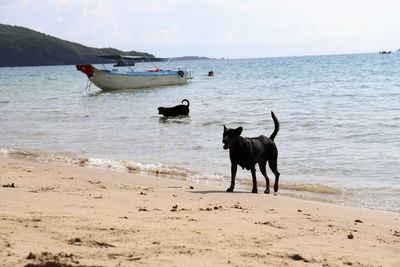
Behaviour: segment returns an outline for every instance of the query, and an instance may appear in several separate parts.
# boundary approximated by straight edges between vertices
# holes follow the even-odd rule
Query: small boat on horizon
[[[389,51],[380,51],[379,54],[390,54],[393,52]]]
[[[107,56],[99,56],[106,59],[112,59],[117,61],[116,66],[122,66],[126,67],[126,70],[121,70],[116,68],[108,69],[99,69],[90,64],[77,64],[76,66],[77,70],[86,74],[90,82],[86,87],[89,88],[91,82],[99,88],[104,91],[128,89],[135,89],[162,86],[185,84],[188,83],[188,80],[193,78],[192,72],[182,68],[172,69],[163,69],[156,66],[152,63],[155,68],[144,70],[146,71],[135,71],[133,67],[135,63],[147,61],[148,62],[159,62],[164,60],[156,58],[154,59],[143,56],[132,56],[111,55]],[[171,59],[166,62],[169,63]]]

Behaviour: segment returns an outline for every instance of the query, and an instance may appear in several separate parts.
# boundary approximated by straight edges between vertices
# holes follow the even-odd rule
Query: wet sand
[[[283,197],[279,195],[253,194],[243,191],[228,194],[222,190],[186,182],[134,173],[128,173],[55,163],[45,163],[9,158],[0,158],[0,266],[7,266],[263,266],[400,266],[400,214],[380,211],[358,209]]]

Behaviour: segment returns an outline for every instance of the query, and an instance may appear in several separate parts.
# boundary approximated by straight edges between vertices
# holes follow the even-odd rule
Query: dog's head
[[[235,129],[227,129],[225,125],[224,124],[224,129],[222,143],[224,144],[223,147],[226,150],[230,148],[238,139],[242,132],[243,128],[241,127],[239,127]]]
[[[158,109],[159,113],[157,114],[163,114],[164,113],[164,109],[166,108],[163,107],[158,107]]]

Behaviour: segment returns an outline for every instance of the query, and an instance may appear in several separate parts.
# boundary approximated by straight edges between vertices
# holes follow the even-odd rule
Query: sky
[[[111,47],[126,51],[147,52],[160,57],[185,56],[203,56],[217,58],[246,58],[315,55],[359,53],[387,50],[396,50],[400,48],[400,0],[394,0],[174,0],[0,0],[0,23],[25,27],[66,40],[97,48]]]

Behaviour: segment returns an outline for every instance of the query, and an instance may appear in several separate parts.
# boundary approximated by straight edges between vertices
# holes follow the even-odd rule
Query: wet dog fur
[[[159,114],[161,114],[165,117],[184,116],[188,116],[190,110],[189,109],[189,104],[190,106],[189,100],[185,99],[183,99],[181,103],[183,104],[172,107],[158,107]],[[184,102],[188,103],[185,105],[183,105]]]
[[[270,192],[269,187],[270,186],[269,179],[266,172],[266,164],[268,163],[270,168],[275,175],[274,192],[278,192],[280,172],[279,174],[277,167],[278,151],[274,141],[280,127],[279,121],[271,110],[271,115],[274,122],[274,130],[269,138],[263,135],[252,138],[242,137],[241,135],[243,128],[239,127],[235,129],[229,129],[224,125],[223,137],[222,141],[224,145],[223,147],[225,150],[229,149],[231,165],[231,184],[227,191],[228,192],[234,192],[236,174],[238,165],[241,167],[251,171],[253,184],[252,193],[257,193],[257,183],[255,166],[258,162],[259,168],[265,179],[266,183],[266,188],[264,192],[268,194]]]

